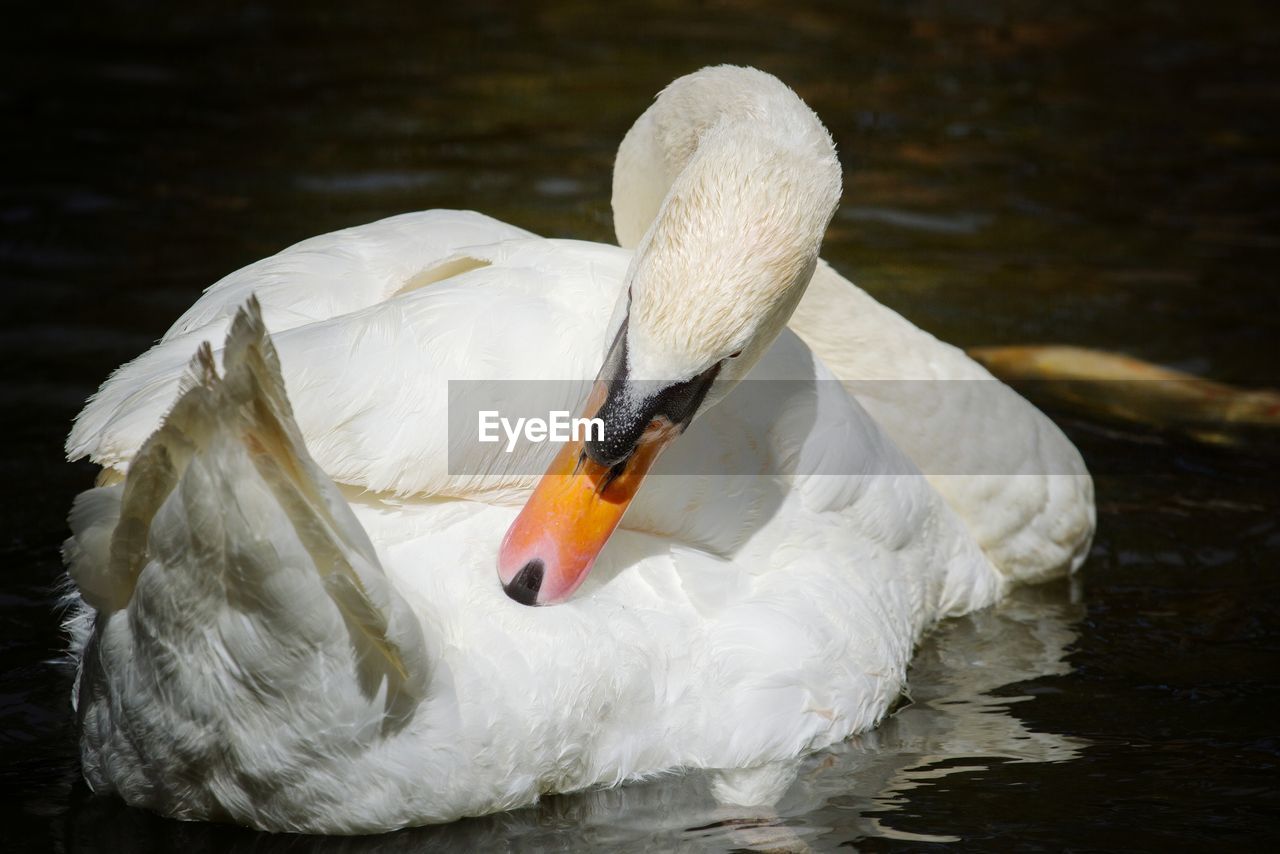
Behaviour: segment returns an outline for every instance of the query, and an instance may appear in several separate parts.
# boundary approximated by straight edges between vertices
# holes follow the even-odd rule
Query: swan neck
[[[750,147],[765,139],[789,150],[802,152],[818,172],[838,163],[830,136],[816,115],[796,94],[771,75],[751,69],[724,66],[696,72],[672,83],[638,119],[623,139],[614,162],[612,197],[615,231],[620,247],[636,249],[662,210],[681,176],[712,139],[716,147],[731,152],[735,138]]]

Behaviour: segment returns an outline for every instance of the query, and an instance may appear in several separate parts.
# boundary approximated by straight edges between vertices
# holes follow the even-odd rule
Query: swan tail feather
[[[373,546],[335,485],[309,456],[285,392],[278,356],[267,334],[255,299],[235,317],[228,337],[224,360],[229,395],[239,404],[247,419],[246,442],[260,474],[272,487],[279,501],[288,509],[321,575],[331,599],[377,648],[402,680],[410,679],[405,646],[421,649],[421,635],[416,622],[386,580]],[[397,626],[390,617],[393,610],[402,610]]]
[[[306,594],[290,603],[289,585],[318,583],[368,654],[362,660],[394,681],[396,689],[420,697],[426,688],[428,664],[422,633],[414,614],[386,577],[371,541],[337,488],[308,454],[285,390],[279,361],[254,298],[237,313],[227,337],[221,377],[207,342],[200,347],[181,382],[179,398],[160,426],[141,447],[123,484],[89,490],[78,497],[71,514],[73,535],[64,548],[70,574],[87,603],[106,615],[131,606],[137,596],[140,575],[154,564],[220,575],[216,583],[194,585],[189,603],[193,605],[212,587],[217,593],[200,604],[215,610],[235,601],[254,601],[263,624],[284,639],[293,628],[306,634]],[[312,582],[285,571],[299,563],[309,566]]]

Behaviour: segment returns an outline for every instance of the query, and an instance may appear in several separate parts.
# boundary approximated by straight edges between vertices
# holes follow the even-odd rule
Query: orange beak
[[[564,602],[581,585],[636,494],[643,479],[665,447],[679,434],[681,429],[662,416],[652,420],[627,459],[611,467],[594,462],[587,454],[581,437],[564,444],[507,533],[500,547],[498,569],[504,589],[511,598],[526,605],[543,605]],[[584,407],[584,417],[594,417],[606,399],[606,384],[598,380]]]

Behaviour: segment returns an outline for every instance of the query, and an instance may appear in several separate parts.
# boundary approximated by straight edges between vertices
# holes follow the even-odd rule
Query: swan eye
[[[729,359],[735,359],[739,357],[743,351],[740,350],[733,353],[728,356]]]

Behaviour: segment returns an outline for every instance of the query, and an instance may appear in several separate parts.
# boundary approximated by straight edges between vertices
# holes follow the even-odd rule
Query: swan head
[[[813,274],[822,238],[841,194],[841,171],[830,137],[813,112],[776,78],[753,69],[718,67],[691,74],[672,83],[634,125],[621,145],[615,170],[614,209],[620,242],[636,247],[610,324],[609,347],[583,415],[603,421],[603,435],[565,444],[507,534],[499,555],[499,575],[509,596],[528,605],[565,601],[584,579],[660,452],[743,378],[785,326]]]

